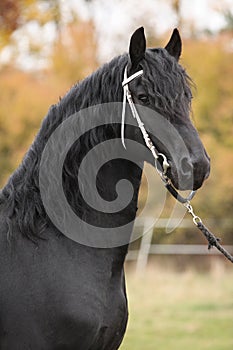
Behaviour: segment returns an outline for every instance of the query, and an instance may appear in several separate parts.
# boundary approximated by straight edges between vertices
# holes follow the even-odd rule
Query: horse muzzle
[[[167,175],[171,180],[175,188],[179,190],[192,190],[196,191],[202,186],[204,182],[208,177],[210,173],[210,159],[205,151],[201,156],[196,156],[195,158],[187,157],[179,157],[176,162],[170,161],[170,166],[167,171]]]

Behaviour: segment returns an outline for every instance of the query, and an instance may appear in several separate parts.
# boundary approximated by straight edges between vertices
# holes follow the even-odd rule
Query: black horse
[[[46,182],[40,184],[40,168],[42,155],[54,131],[72,115],[88,108],[103,104],[112,104],[123,101],[122,83],[126,65],[128,78],[141,69],[143,74],[129,83],[131,93],[146,127],[150,128],[150,136],[159,151],[165,154],[169,162],[168,175],[175,187],[182,190],[200,188],[209,173],[209,159],[189,116],[191,100],[191,80],[178,62],[181,52],[181,41],[179,32],[175,29],[166,48],[147,49],[143,28],[139,28],[131,37],[129,54],[121,55],[99,69],[88,78],[74,86],[58,104],[51,107],[34,142],[19,167],[12,175],[0,195],[0,350],[47,350],[64,349],[87,350],[114,350],[119,348],[126,329],[128,313],[123,266],[137,209],[137,200],[144,160],[153,163],[153,158],[146,148],[138,126],[126,123],[124,133],[126,149],[121,145],[121,116],[116,106],[114,121],[112,107],[108,107],[109,121],[105,119],[105,125],[95,125],[92,130],[85,131],[72,145],[65,156],[62,171],[62,184],[65,195],[73,213],[96,229],[92,233],[98,235],[101,229],[116,231],[125,225],[124,235],[126,239],[123,245],[110,239],[106,244],[96,244],[81,241],[68,238],[69,233],[61,231],[43,203],[46,196]],[[92,208],[91,204],[85,203],[84,194],[92,196],[87,179],[80,184],[78,180],[82,160],[102,141],[108,141],[110,145],[101,151],[96,151],[93,163],[98,162],[99,158],[108,159],[98,172],[96,182],[99,197],[109,204],[117,198],[117,184],[122,178],[131,182],[130,192],[122,182],[124,192],[132,194],[131,200],[117,212],[101,212],[98,208],[98,195],[96,198],[97,208]],[[153,118],[146,117],[140,107],[158,114],[161,119],[168,121],[181,138],[187,150],[184,156],[175,141],[173,152],[160,139],[157,123],[153,134]],[[59,207],[57,214],[61,223],[67,223],[67,219],[53,197],[51,205],[55,208]],[[57,144],[53,143],[54,157],[58,157],[62,151]],[[56,180],[55,169],[50,169],[44,176]],[[87,178],[92,175],[95,165],[87,163]],[[118,141],[120,156],[114,157],[115,146],[110,146]],[[80,122],[80,130],[89,120],[84,118]],[[126,120],[133,119],[127,106]],[[90,233],[87,226],[84,230],[84,240]],[[139,148],[132,146],[132,142],[139,144]],[[79,235],[81,229],[77,224],[76,229]],[[48,190],[49,198],[54,194]],[[166,128],[168,137],[171,129]]]

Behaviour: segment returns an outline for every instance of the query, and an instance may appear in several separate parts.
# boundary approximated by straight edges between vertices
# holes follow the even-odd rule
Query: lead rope
[[[190,213],[191,214],[193,218],[193,222],[200,231],[201,231],[208,241],[208,247],[209,251],[212,247],[216,247],[227,259],[233,263],[233,256],[219,243],[220,241],[220,239],[215,236],[203,223],[200,217],[196,215],[195,214],[192,206],[189,201],[188,202],[184,204],[189,214]]]
[[[122,85],[124,91],[123,102],[122,116],[121,129],[121,139],[123,147],[126,148],[124,137],[125,116],[126,108],[126,102],[128,101],[133,117],[135,118],[140,129],[144,140],[146,145],[151,152],[155,160],[155,167],[160,177],[166,188],[176,200],[183,204],[187,211],[193,218],[193,222],[198,229],[203,233],[208,242],[208,249],[215,247],[230,261],[233,263],[233,257],[226,249],[222,247],[220,243],[220,239],[215,236],[203,223],[200,217],[195,214],[192,206],[190,203],[191,199],[195,196],[196,191],[191,191],[188,197],[184,197],[179,194],[172,184],[170,179],[166,176],[167,170],[170,166],[165,155],[162,153],[157,152],[155,147],[148,134],[134,104],[128,85],[131,81],[143,75],[143,70],[138,71],[129,77],[127,77],[127,65],[124,72],[124,79]],[[163,171],[159,170],[158,165],[158,161],[161,156],[162,160],[162,165]]]

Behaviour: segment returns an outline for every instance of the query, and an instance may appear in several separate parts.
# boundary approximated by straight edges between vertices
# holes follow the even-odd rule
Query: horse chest
[[[49,255],[37,258],[30,256],[19,257],[13,260],[6,271],[8,275],[2,278],[7,282],[0,290],[0,321],[3,332],[0,332],[0,346],[1,350],[18,348],[24,350],[30,349],[37,350],[69,349],[88,350],[113,350],[117,349],[123,337],[127,321],[127,305],[125,293],[123,271],[116,268],[115,264],[109,265],[110,259],[101,264],[101,259],[94,259],[89,256],[89,262],[85,266],[84,261],[88,261],[88,255],[80,253],[78,259],[68,256],[55,254],[51,250]]]
[[[87,284],[80,286],[77,291],[75,284],[66,290],[66,294],[65,301],[62,308],[57,309],[58,331],[55,333],[63,334],[63,339],[67,338],[69,342],[72,340],[78,349],[98,350],[97,349],[105,350],[117,349],[116,345],[122,338],[125,330],[127,319],[127,308],[126,299],[122,284],[117,281],[110,281],[113,283],[98,283],[90,278]],[[72,332],[67,337],[67,330]]]
[[[66,294],[62,302],[51,304],[50,308],[52,317],[47,329],[48,333],[52,332],[52,343],[57,343],[56,347],[71,349],[90,350],[105,350],[117,349],[116,342],[118,345],[122,338],[125,330],[127,319],[127,308],[125,296],[121,288],[117,285],[117,290],[113,290],[104,284],[100,289],[96,284],[90,290],[90,285],[81,287],[77,291],[75,286],[66,289]],[[55,324],[51,321],[54,319],[56,320]]]

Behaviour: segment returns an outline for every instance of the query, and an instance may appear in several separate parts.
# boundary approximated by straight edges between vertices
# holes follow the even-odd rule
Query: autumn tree
[[[2,186],[11,172],[16,168],[35,136],[42,120],[47,113],[50,105],[57,102],[60,97],[76,82],[92,72],[96,66],[96,48],[94,36],[94,29],[91,22],[82,21],[76,17],[76,19],[71,17],[71,21],[67,23],[61,23],[57,14],[56,5],[59,1],[49,1],[50,11],[47,3],[45,9],[38,14],[37,7],[39,3],[45,3],[45,1],[25,0],[24,3],[28,2],[28,7],[21,11],[20,7],[17,8],[17,23],[15,19],[15,25],[3,26],[0,29],[0,35],[5,38],[6,28],[9,28],[9,35],[14,29],[18,30],[21,24],[36,18],[42,25],[48,21],[55,21],[62,30],[51,48],[51,55],[47,57],[48,61],[47,67],[39,70],[36,65],[34,71],[27,72],[16,68],[13,61],[9,61],[8,65],[4,67],[0,70],[0,161],[0,187]],[[15,6],[23,3],[16,0]]]
[[[95,34],[93,25],[91,21],[84,22],[79,19],[76,19],[66,25],[63,29],[62,33],[60,33],[59,39],[56,41],[52,57],[52,69],[56,77],[64,80],[71,85],[75,83],[76,81],[81,80],[91,73],[97,68],[96,45]]]
[[[61,17],[59,1],[60,0],[1,0],[0,5],[0,36],[1,40],[0,45],[0,49],[10,43],[12,33],[21,28],[30,21],[35,21],[41,26],[42,26],[50,21],[54,22],[57,28],[59,28]]]

